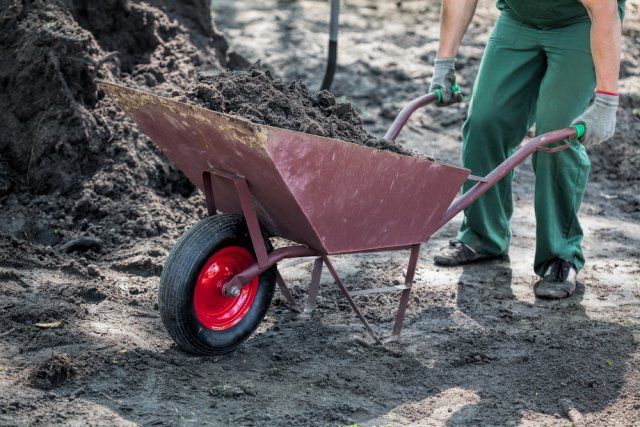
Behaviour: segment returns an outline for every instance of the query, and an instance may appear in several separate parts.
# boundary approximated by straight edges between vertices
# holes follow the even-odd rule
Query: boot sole
[[[436,266],[451,267],[460,266],[484,262],[499,260],[509,260],[509,254],[502,254],[504,255],[492,256],[484,256],[464,261],[453,261],[455,260],[448,261],[445,259],[438,259],[438,256],[434,257],[434,262]]]

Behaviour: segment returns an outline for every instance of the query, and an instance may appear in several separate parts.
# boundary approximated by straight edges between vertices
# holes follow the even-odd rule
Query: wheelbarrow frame
[[[349,291],[326,253],[322,253],[303,245],[292,245],[279,248],[267,253],[265,243],[251,193],[250,184],[244,177],[227,171],[212,169],[207,169],[202,174],[206,202],[209,215],[216,215],[216,208],[213,181],[214,176],[232,181],[249,231],[257,262],[231,279],[223,288],[223,293],[231,298],[239,295],[244,285],[284,259],[313,257],[315,260],[307,299],[304,309],[300,310],[280,272],[276,276],[276,282],[283,295],[292,309],[299,312],[310,313],[314,310],[319,291],[322,268],[326,267],[354,312],[375,341],[382,344],[382,340],[369,323],[356,303],[353,297],[401,291],[400,299],[391,338],[396,338],[400,336],[410,298],[421,245],[428,242],[430,235],[423,242],[407,246],[384,247],[365,251],[356,251],[352,253],[375,252],[385,252],[401,250],[410,250],[408,264],[404,284],[379,288]],[[545,133],[520,146],[514,153],[485,177],[477,177],[470,174],[469,179],[479,181],[476,185],[453,201],[441,218],[435,231],[440,229],[458,214],[465,209],[536,151],[552,154],[570,147],[573,142],[551,148],[546,147],[566,140],[582,137],[585,130],[583,126],[578,126]],[[386,135],[385,139],[394,140],[415,111],[440,99],[440,95],[436,91],[415,99],[407,104],[397,116]]]

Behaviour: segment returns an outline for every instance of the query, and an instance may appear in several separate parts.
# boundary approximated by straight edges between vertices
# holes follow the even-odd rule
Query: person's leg
[[[533,165],[536,176],[535,195],[535,209],[537,224],[536,252],[533,270],[542,277],[550,261],[558,258],[572,263],[577,271],[584,266],[584,258],[581,248],[583,233],[577,216],[589,174],[590,164],[585,148],[576,142],[570,149],[550,154],[540,152],[533,155]],[[581,22],[561,29],[546,32],[543,42],[548,64],[547,71],[542,81],[537,107],[536,128],[537,134],[568,127],[574,119],[584,111],[594,92],[596,82],[594,65],[590,50],[590,22]]]
[[[486,48],[474,88],[468,117],[463,127],[463,137],[462,156],[463,166],[471,170],[472,174],[485,176],[508,157],[521,142],[532,123],[540,83],[545,71],[546,60],[537,39],[537,30],[502,15],[498,21]],[[457,239],[479,253],[497,256],[507,252],[511,236],[509,222],[512,212],[511,173],[465,210],[465,216]],[[466,193],[475,183],[467,182],[463,188]]]

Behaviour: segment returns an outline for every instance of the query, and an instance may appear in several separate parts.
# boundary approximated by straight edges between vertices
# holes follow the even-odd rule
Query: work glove
[[[586,127],[585,133],[580,141],[586,146],[596,145],[610,139],[614,134],[616,126],[616,114],[619,100],[619,96],[597,92],[593,103],[587,108],[585,112],[573,121],[571,125],[582,124]]]
[[[459,99],[454,99],[454,92],[453,87],[456,81],[455,68],[456,58],[436,58],[434,62],[434,69],[429,92],[432,92],[438,89],[442,91],[442,97],[437,104],[439,106],[445,106],[450,104]]]

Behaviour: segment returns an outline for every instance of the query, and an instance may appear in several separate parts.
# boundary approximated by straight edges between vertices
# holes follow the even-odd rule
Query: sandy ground
[[[515,183],[516,204],[510,260],[463,268],[444,269],[433,266],[430,254],[453,236],[461,218],[454,220],[423,247],[402,340],[380,347],[367,336],[328,276],[323,277],[318,309],[312,316],[293,315],[278,296],[258,332],[235,353],[215,358],[192,357],[178,350],[162,328],[155,299],[160,270],[175,236],[144,237],[92,260],[99,272],[96,276],[68,267],[69,258],[47,247],[26,251],[19,240],[2,241],[4,251],[11,250],[25,262],[0,266],[2,324],[0,328],[0,425],[52,424],[239,425],[350,425],[480,425],[635,425],[640,414],[640,287],[640,230],[637,199],[631,194],[638,189],[638,170],[621,182],[599,174],[607,148],[594,152],[596,168],[581,211],[588,265],[581,274],[578,294],[563,302],[537,302],[532,295],[533,274],[531,265],[535,240],[532,199],[533,175],[529,164],[519,169]],[[367,129],[380,136],[404,102],[425,92],[437,43],[437,5],[424,1],[392,3],[352,0],[345,5],[335,93],[352,101],[364,115]],[[226,34],[233,48],[250,60],[261,59],[281,77],[303,79],[316,88],[323,74],[327,3],[318,1],[224,1],[214,1],[216,25]],[[444,110],[428,109],[418,114],[400,138],[408,147],[458,164],[460,127],[467,104]],[[335,257],[336,266],[351,288],[379,287],[402,279],[408,253]],[[639,3],[630,1],[623,86],[626,101],[621,128],[627,132],[608,144],[638,138],[637,91],[640,75],[638,65]],[[484,2],[462,50],[461,86],[471,86],[495,11],[489,2]],[[383,335],[390,332],[397,300],[389,295],[359,298],[361,306]],[[307,264],[282,271],[298,299],[304,298],[311,271]]]

